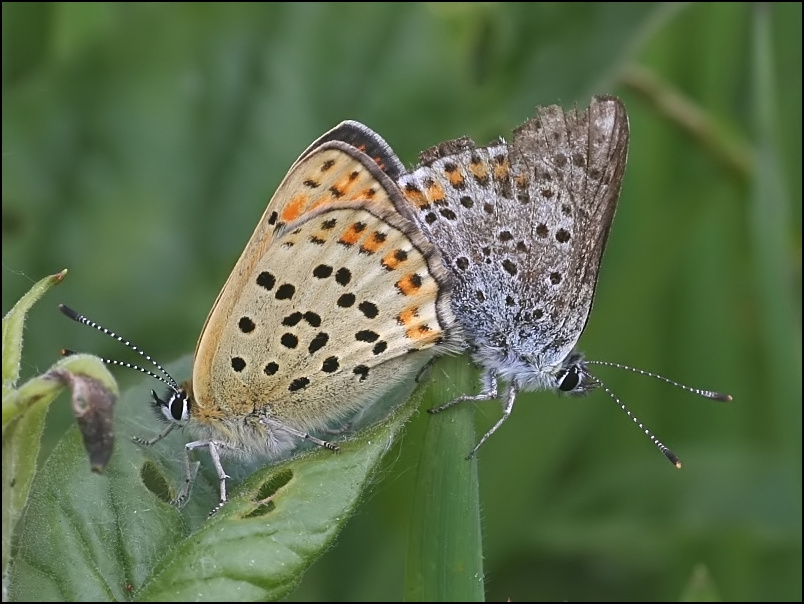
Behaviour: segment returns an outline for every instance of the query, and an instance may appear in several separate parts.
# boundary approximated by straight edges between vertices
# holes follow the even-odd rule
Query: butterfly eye
[[[185,391],[171,392],[166,400],[161,399],[153,389],[151,392],[155,405],[164,417],[172,424],[177,424],[182,425],[188,422],[189,418],[189,401]]]
[[[565,392],[570,392],[576,389],[580,382],[580,373],[577,365],[572,365],[565,371],[559,372],[556,377],[558,384],[558,390]]]
[[[168,418],[169,419],[177,423],[183,424],[187,422],[189,418],[189,407],[188,400],[184,392],[172,393],[165,408],[165,413]]]

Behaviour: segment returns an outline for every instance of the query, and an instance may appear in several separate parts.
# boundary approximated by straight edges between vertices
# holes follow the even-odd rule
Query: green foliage
[[[37,466],[47,410],[66,385],[70,386],[74,411],[93,472],[102,471],[110,456],[114,439],[112,416],[117,394],[117,387],[112,377],[100,361],[79,355],[60,360],[48,371],[18,385],[23,354],[23,331],[28,314],[34,305],[51,287],[60,284],[68,271],[64,270],[38,281],[4,316],[2,322],[3,389],[2,398],[2,552],[3,598],[6,601],[8,571],[19,547],[25,541],[18,531],[20,520],[28,505],[34,479],[41,474]],[[83,449],[74,457],[86,473],[87,467]]]
[[[685,463],[675,472],[602,392],[577,400],[544,394],[521,396],[509,422],[480,450],[477,465],[483,529],[483,571],[489,600],[801,600],[801,4],[728,3],[309,3],[219,4],[3,3],[3,309],[11,308],[38,276],[67,265],[71,276],[58,290],[60,300],[131,338],[159,360],[190,353],[208,311],[277,184],[296,157],[313,139],[344,118],[358,119],[381,133],[408,165],[426,147],[466,133],[482,144],[522,123],[539,103],[585,104],[592,94],[618,94],[630,112],[632,141],[624,188],[603,264],[594,309],[581,345],[589,358],[623,362],[734,396],[730,404],[713,403],[613,368],[599,375]],[[423,439],[432,422],[453,422],[449,412],[435,417],[419,412],[396,441],[373,480],[356,488],[361,503],[330,550],[307,571],[291,599],[390,601],[417,595],[408,578],[429,536],[426,487],[426,457],[437,455]],[[202,548],[229,516],[202,522],[215,497],[214,473],[204,463],[200,488],[182,515],[157,501],[135,472],[122,499],[108,500],[86,490],[87,509],[69,519],[97,536],[110,527],[120,553],[144,547],[145,539],[177,537],[182,549],[197,530]],[[146,388],[118,402],[118,448],[104,476],[90,475],[85,457],[78,458],[69,405],[52,405],[39,460],[49,479],[33,489],[43,494],[60,482],[58,461],[70,452],[76,480],[114,483],[150,455],[124,442],[128,433],[146,435],[160,429],[149,411]],[[54,363],[62,346],[120,359],[125,353],[117,343],[65,320],[47,300],[29,313],[21,378],[26,381]],[[103,592],[60,592],[63,597],[160,598],[147,568],[179,569],[159,548],[123,571],[84,564],[61,567],[69,581],[120,579]],[[179,479],[180,436],[171,434],[170,449],[154,451],[154,467],[172,489]],[[433,388],[420,407],[435,406],[449,394],[460,359],[432,368]],[[242,467],[232,485],[245,498],[226,514],[241,514],[275,467],[254,475]],[[499,405],[479,405],[478,433],[499,417]],[[145,508],[164,523],[164,534],[140,528]],[[330,461],[322,451],[299,462],[311,470]],[[188,590],[203,573],[184,566]],[[64,512],[44,499],[52,523]],[[29,525],[42,508],[31,507],[21,522]],[[261,597],[282,594],[256,582]],[[353,452],[370,446],[361,434]],[[455,470],[471,478],[472,464]],[[472,513],[460,520],[472,531]]]
[[[418,380],[402,382],[351,421],[349,426],[360,435],[340,441],[338,454],[322,450],[268,466],[257,461],[237,467],[247,479],[218,511],[218,476],[195,477],[190,505],[175,509],[177,475],[182,475],[183,440],[169,437],[149,446],[133,444],[146,408],[137,402],[148,399],[148,385],[128,391],[115,418],[117,386],[100,359],[83,354],[69,355],[49,371],[17,387],[22,357],[23,326],[31,307],[50,287],[61,282],[67,270],[39,281],[3,318],[3,601],[210,600],[277,600],[297,586],[304,571],[322,554],[350,518],[386,452],[422,398],[411,394]],[[421,484],[434,494],[427,511],[448,522],[435,522],[410,559],[412,569],[408,589],[413,593],[448,600],[483,600],[483,583],[476,467],[465,463],[466,472],[452,473],[455,452],[467,450],[473,438],[472,411],[469,407],[456,417],[463,417],[463,431],[451,430],[449,421],[430,424],[455,437],[452,449],[446,449],[438,435],[428,439],[429,449],[437,453],[423,467]],[[37,467],[46,412],[66,384],[70,386],[77,427],[66,431],[41,467]],[[114,443],[115,426],[122,437],[112,463],[107,467]],[[189,373],[189,358],[171,373]],[[87,471],[86,453],[92,470],[106,476],[96,476]]]
[[[272,467],[238,467],[247,478],[220,511],[208,518],[218,499],[217,475],[205,471],[195,480],[189,503],[179,511],[172,504],[181,475],[182,438],[171,435],[152,448],[133,444],[131,436],[148,437],[141,402],[148,397],[148,383],[127,392],[120,402],[116,418],[118,441],[114,457],[103,477],[89,473],[78,433],[71,429],[57,445],[38,474],[18,536],[10,580],[10,597],[15,601],[98,601],[135,599],[152,601],[223,600],[276,600],[294,588],[305,569],[326,549],[351,515],[383,454],[420,399],[415,396],[392,416],[391,420],[341,444],[339,453],[321,450]],[[411,386],[402,386],[396,397],[409,398]],[[190,364],[187,360],[173,371],[187,373]]]

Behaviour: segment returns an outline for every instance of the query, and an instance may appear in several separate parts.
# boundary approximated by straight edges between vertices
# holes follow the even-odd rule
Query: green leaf
[[[31,379],[16,390],[22,355],[23,331],[27,314],[31,308],[49,289],[63,280],[66,269],[39,281],[23,296],[3,318],[2,326],[3,382],[2,408],[3,412],[2,456],[2,571],[5,578],[15,542],[15,530],[21,514],[27,503],[32,481],[36,471],[46,413],[50,404],[64,388],[50,373]]]
[[[413,384],[401,384],[382,405],[408,399],[387,421],[340,443],[339,453],[318,449],[274,466],[261,467],[223,460],[233,486],[242,475],[249,478],[230,491],[230,500],[216,515],[206,518],[218,499],[218,482],[207,455],[200,454],[202,465],[186,506],[179,510],[169,504],[182,480],[182,448],[188,437],[177,430],[152,448],[133,444],[129,436],[149,437],[159,427],[147,408],[149,382],[127,392],[118,405],[118,449],[104,475],[88,474],[77,429],[68,431],[37,476],[29,508],[21,525],[20,550],[11,573],[10,594],[13,600],[102,600],[129,599],[163,601],[275,600],[293,590],[305,569],[329,546],[354,511],[381,458],[415,408],[420,397],[409,397]]]
[[[18,413],[22,412],[24,407],[19,404],[11,405],[7,404],[5,398],[15,387],[19,377],[24,325],[27,314],[33,305],[52,287],[60,283],[66,274],[66,269],[58,273],[46,277],[35,284],[13,307],[2,319],[2,360],[3,426]],[[15,403],[22,402],[15,399]]]

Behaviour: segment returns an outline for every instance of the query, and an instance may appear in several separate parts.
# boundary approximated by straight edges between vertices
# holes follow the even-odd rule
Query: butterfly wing
[[[618,198],[626,160],[628,137],[628,119],[620,100],[610,97],[596,97],[586,111],[563,111],[558,105],[538,109],[536,116],[515,131],[513,142],[477,148],[469,138],[457,139],[423,152],[420,166],[397,181],[415,212],[417,223],[443,254],[445,264],[454,276],[453,307],[470,340],[486,354],[498,356],[499,364],[516,357],[541,367],[557,366],[570,354],[582,332],[591,309],[598,270]]]
[[[217,438],[231,430],[233,422],[249,422],[260,413],[301,431],[320,428],[366,404],[415,371],[435,353],[455,349],[456,336],[449,299],[450,279],[435,248],[396,208],[409,212],[397,187],[367,155],[341,142],[327,142],[297,162],[281,185],[213,307],[197,346],[193,373],[194,417],[201,425],[215,426]],[[287,201],[303,194],[299,216],[281,211],[295,205]],[[258,449],[260,438],[254,438],[251,446]],[[236,440],[242,444],[247,435],[240,434]]]
[[[212,343],[201,339],[209,356],[208,377],[200,382],[194,379],[194,394],[199,406],[196,417],[212,421],[218,413],[237,420],[261,413],[300,430],[316,430],[348,415],[377,398],[401,380],[412,375],[443,346],[447,346],[452,319],[445,290],[443,269],[425,241],[395,214],[350,206],[316,211],[279,231],[265,252],[251,268],[248,279],[228,313],[227,326]]]
[[[244,274],[249,272],[251,263],[263,255],[276,230],[289,222],[295,221],[306,213],[335,204],[371,204],[388,211],[399,212],[412,221],[412,211],[399,195],[389,196],[388,191],[396,191],[396,185],[383,171],[378,164],[350,143],[334,139],[321,142],[326,134],[302,154],[293,165],[275,192],[227,281],[215,301],[203,327],[196,351],[196,357],[207,352],[201,345],[205,334],[213,338],[224,324],[217,314],[230,307],[243,287]],[[360,145],[378,154],[385,142],[371,130],[356,122],[345,122],[331,131],[356,141],[359,135],[364,142]],[[389,146],[385,158],[391,166],[395,157]],[[367,134],[356,127],[361,126]]]
[[[325,143],[333,141],[342,141],[364,153],[374,161],[380,169],[388,175],[394,181],[406,172],[404,166],[392,149],[380,135],[360,122],[348,120],[342,122],[319,138],[300,156],[299,161]]]

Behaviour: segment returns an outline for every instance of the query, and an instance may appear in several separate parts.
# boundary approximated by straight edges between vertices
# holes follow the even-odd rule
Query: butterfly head
[[[560,394],[566,394],[576,396],[585,394],[599,385],[591,376],[587,370],[583,355],[581,353],[573,351],[551,375],[555,381],[555,389]]]
[[[185,389],[174,389],[170,388],[163,399],[153,390],[151,390],[152,400],[154,407],[157,411],[159,418],[179,427],[184,426],[190,421],[192,400]]]

